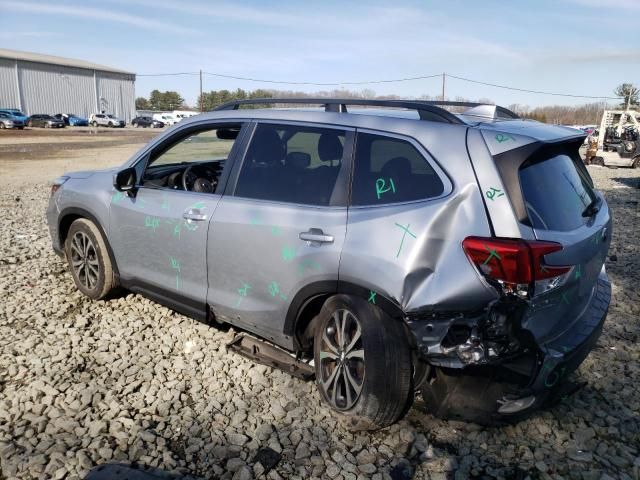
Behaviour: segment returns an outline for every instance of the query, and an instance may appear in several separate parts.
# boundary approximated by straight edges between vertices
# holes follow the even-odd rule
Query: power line
[[[621,97],[585,95],[578,95],[565,93],[551,92],[520,88],[480,81],[445,73],[393,79],[383,79],[363,81],[339,82],[317,82],[299,81],[299,82],[248,77],[239,76],[202,71],[202,72],[151,73],[147,74],[139,74],[136,76],[143,77],[178,76],[188,75],[192,76],[203,75],[237,80],[271,84],[309,86],[334,86],[357,85],[364,85],[390,83],[394,83],[427,79],[439,77],[450,77],[458,80],[486,86],[519,92],[564,97],[594,99],[618,99]]]
[[[433,78],[441,76],[443,74],[428,75],[396,79],[389,79],[365,81],[341,82],[320,83],[316,82],[296,82],[275,80],[259,79],[247,77],[243,77],[207,72],[203,72],[204,74],[217,77],[265,83],[292,85],[328,86],[355,85],[377,84],[384,83],[392,83],[410,81]]]
[[[446,76],[460,80],[477,84],[510,90],[518,91],[528,93],[540,94],[556,96],[560,96],[578,98],[603,99],[618,99],[621,97],[600,96],[578,95],[562,93],[539,91],[535,90],[531,90],[495,84],[474,80],[449,74],[446,74]]]

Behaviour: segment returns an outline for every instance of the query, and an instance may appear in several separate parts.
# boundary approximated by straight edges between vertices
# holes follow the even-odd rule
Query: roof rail
[[[488,106],[494,109],[493,118],[500,118],[515,119],[519,118],[515,113],[503,107],[470,102],[446,101],[399,100],[363,99],[310,98],[258,98],[252,99],[233,100],[220,105],[213,109],[214,111],[227,110],[237,110],[242,105],[279,104],[302,104],[306,105],[313,104],[324,105],[326,112],[347,112],[347,105],[356,106],[372,106],[402,108],[417,111],[421,120],[426,120],[457,124],[465,123],[458,116],[441,107],[446,106],[455,106],[470,107],[469,115],[487,117],[489,115],[480,115],[472,112],[478,107]]]

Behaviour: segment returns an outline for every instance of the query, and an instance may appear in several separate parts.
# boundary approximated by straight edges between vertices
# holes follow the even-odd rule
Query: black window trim
[[[234,163],[225,194],[235,198],[267,205],[279,205],[303,208],[326,209],[347,209],[350,195],[350,184],[356,128],[334,124],[326,124],[314,122],[281,120],[275,119],[251,119],[252,128],[248,129],[242,152]],[[261,199],[236,195],[236,189],[240,172],[245,161],[249,146],[257,128],[261,124],[304,127],[345,131],[345,142],[343,149],[342,167],[336,180],[336,185],[341,184],[337,193],[331,196],[337,197],[335,204],[325,205],[317,205],[305,203],[298,203],[275,200]]]
[[[435,201],[449,196],[453,191],[453,183],[445,171],[439,164],[433,155],[416,139],[410,136],[384,131],[366,128],[357,128],[353,151],[353,156],[349,186],[349,209],[364,209],[386,207],[408,205]],[[352,192],[352,188],[355,171],[355,157],[357,145],[357,137],[359,133],[386,137],[406,141],[416,148],[416,149],[433,169],[443,184],[443,192],[438,196],[414,200],[364,205],[353,205],[351,196]]]

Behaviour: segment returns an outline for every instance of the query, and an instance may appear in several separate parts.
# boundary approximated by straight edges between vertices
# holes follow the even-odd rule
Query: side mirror
[[[118,172],[114,175],[113,185],[115,189],[122,192],[126,192],[133,191],[136,185],[137,176],[135,168],[130,167],[122,170]]]

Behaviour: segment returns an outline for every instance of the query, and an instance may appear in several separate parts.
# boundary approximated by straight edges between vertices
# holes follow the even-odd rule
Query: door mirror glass
[[[137,177],[135,168],[131,167],[124,169],[115,174],[113,184],[116,190],[125,192],[126,191],[130,191],[135,188],[136,182]]]

